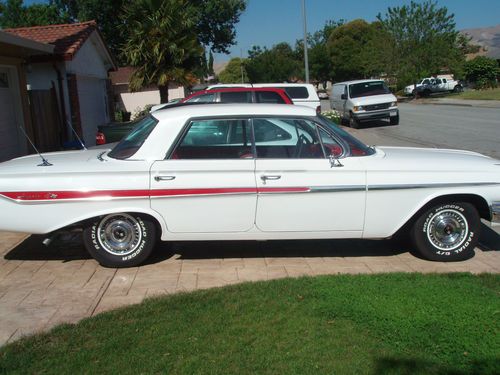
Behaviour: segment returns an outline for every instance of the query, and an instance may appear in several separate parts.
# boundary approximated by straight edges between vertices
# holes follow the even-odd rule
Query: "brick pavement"
[[[87,255],[79,238],[57,241],[47,248],[41,242],[44,237],[0,232],[0,345],[15,340],[24,335],[46,330],[60,323],[72,323],[107,310],[140,302],[148,296],[217,287],[248,281],[255,281],[307,275],[375,273],[388,272],[443,272],[500,273],[500,235],[484,225],[481,244],[474,258],[462,262],[450,263],[429,262],[411,255],[404,246],[393,241],[347,240],[281,241],[259,242],[242,241],[238,242],[197,242],[158,245],[148,265],[126,269],[103,268]]]

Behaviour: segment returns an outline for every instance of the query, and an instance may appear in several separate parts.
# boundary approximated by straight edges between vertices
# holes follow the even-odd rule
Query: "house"
[[[110,77],[113,89],[114,97],[114,101],[116,105],[116,110],[128,112],[132,113],[136,113],[148,105],[160,104],[160,94],[158,89],[159,88],[153,85],[136,92],[130,92],[129,85],[130,79],[135,70],[133,67],[120,67],[115,71],[110,73]],[[182,86],[174,83],[170,83],[169,88],[169,100],[174,99],[186,97],[185,88]]]
[[[29,101],[26,83],[25,64],[26,60],[33,56],[52,54],[55,46],[37,42],[4,32],[0,30],[0,161],[3,161],[26,154],[30,151],[27,140],[22,132],[23,130],[32,137],[33,131],[31,114],[29,106]]]
[[[53,52],[29,56],[24,63],[28,88],[33,95],[53,90],[55,99],[59,113],[48,116],[44,115],[47,98],[39,99],[38,111],[33,111],[35,120],[40,117],[58,118],[61,144],[74,138],[73,131],[77,132],[87,146],[95,145],[95,137],[97,126],[109,122],[113,117],[113,111],[111,89],[108,79],[108,72],[116,69],[116,64],[103,39],[94,21],[78,23],[7,29],[2,30],[14,36],[53,46]],[[41,123],[38,127],[44,127]]]

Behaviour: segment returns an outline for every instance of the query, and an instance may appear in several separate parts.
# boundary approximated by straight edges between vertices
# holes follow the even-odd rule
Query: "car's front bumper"
[[[494,202],[490,205],[491,219],[491,223],[498,224],[500,224],[500,201],[498,202]]]
[[[395,107],[391,108],[382,110],[366,111],[355,112],[353,113],[356,120],[360,122],[367,121],[371,121],[381,119],[387,119],[387,118],[399,116],[399,110]]]

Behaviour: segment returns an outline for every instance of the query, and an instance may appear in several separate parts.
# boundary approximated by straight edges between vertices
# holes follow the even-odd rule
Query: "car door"
[[[256,182],[258,189],[256,227],[262,231],[304,232],[333,231],[342,232],[347,236],[356,236],[363,231],[366,189],[365,171],[357,158],[347,157],[337,161],[328,159],[328,155],[341,156],[345,151],[345,146],[313,121],[305,119],[275,118],[254,119],[256,154]],[[289,135],[274,132],[275,139],[270,138],[273,133],[266,138],[261,135],[262,131],[258,129],[257,122],[266,123],[278,127]]]
[[[163,216],[170,232],[186,233],[243,232],[253,228],[256,208],[256,187],[254,173],[255,164],[252,152],[252,142],[249,134],[248,119],[211,118],[190,121],[184,134],[166,160],[155,161],[151,169],[151,207]]]

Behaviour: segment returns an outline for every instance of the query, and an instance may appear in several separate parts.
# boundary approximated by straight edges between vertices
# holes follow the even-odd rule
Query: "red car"
[[[281,104],[293,104],[293,101],[283,89],[269,88],[222,88],[220,89],[204,90],[195,92],[180,101],[180,103],[258,103]],[[152,107],[152,111],[158,110],[169,106],[171,104],[165,104]]]

